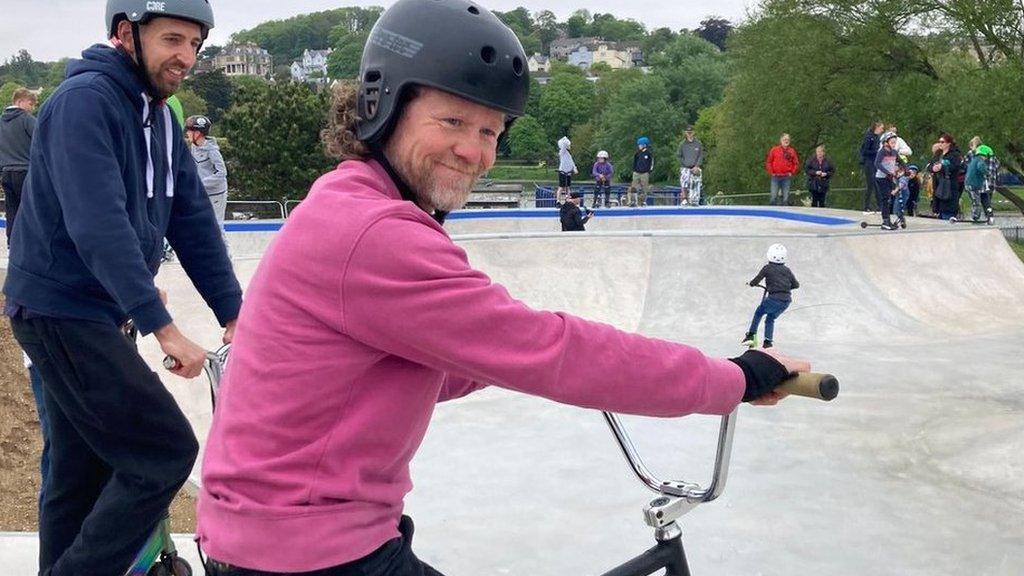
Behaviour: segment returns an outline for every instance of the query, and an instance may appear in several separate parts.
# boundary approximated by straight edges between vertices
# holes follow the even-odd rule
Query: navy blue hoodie
[[[237,318],[241,302],[241,289],[235,277],[211,205],[197,175],[196,166],[177,126],[163,104],[149,102],[131,61],[113,48],[97,44],[83,52],[83,59],[69,62],[68,77],[42,107],[32,145],[30,164],[16,227],[11,241],[9,266],[4,291],[10,303],[44,316],[120,323],[130,317],[143,334],[152,332],[172,322],[153,281],[160,264],[163,237],[167,236],[183,267],[222,325]],[[147,150],[146,118],[151,125],[151,144]]]

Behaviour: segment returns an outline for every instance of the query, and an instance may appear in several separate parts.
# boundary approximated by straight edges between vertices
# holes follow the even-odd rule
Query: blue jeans
[[[771,176],[770,191],[770,204],[773,205],[787,206],[789,194],[791,177]]]
[[[43,441],[43,446],[40,464],[41,479],[39,500],[40,506],[45,496],[48,483],[47,479],[49,467],[50,437],[48,429],[48,418],[45,405],[43,384],[42,377],[33,365],[28,368],[31,387],[37,410]]]
[[[752,334],[757,334],[762,317],[765,317],[765,325],[764,340],[769,341],[773,339],[774,323],[776,319],[787,309],[790,303],[769,297],[762,300],[762,301],[755,311],[754,316],[749,331]]]

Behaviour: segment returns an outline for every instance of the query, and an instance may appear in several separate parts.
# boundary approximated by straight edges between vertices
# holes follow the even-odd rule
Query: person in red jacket
[[[788,205],[788,200],[791,178],[800,171],[800,165],[797,153],[790,145],[790,135],[785,133],[780,136],[779,145],[774,146],[769,152],[766,158],[765,167],[771,179],[770,194],[770,205]]]

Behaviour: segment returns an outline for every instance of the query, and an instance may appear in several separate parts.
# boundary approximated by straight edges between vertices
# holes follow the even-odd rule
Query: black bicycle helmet
[[[214,19],[213,12],[208,0],[164,0],[158,1],[136,0],[108,0],[106,7],[106,23],[108,34],[108,38],[116,35],[117,25],[122,20],[127,20],[135,24],[142,24],[151,18],[160,17],[171,17],[193,21],[201,26],[202,38],[206,39],[210,29],[214,28]]]
[[[187,118],[185,122],[185,129],[197,131],[205,136],[209,134],[209,132],[212,127],[212,123],[208,117],[201,115],[192,115]]]
[[[511,119],[524,114],[529,84],[525,53],[515,34],[490,11],[469,0],[400,0],[383,13],[372,29],[364,49],[360,71],[357,135],[360,140],[374,145],[385,141],[399,114],[403,97],[410,86],[419,85],[436,88],[505,113]]]

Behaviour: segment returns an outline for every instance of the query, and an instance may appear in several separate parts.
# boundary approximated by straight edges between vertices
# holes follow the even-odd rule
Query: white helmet
[[[787,250],[785,246],[781,244],[772,244],[767,251],[767,258],[769,262],[781,264],[785,264],[787,259]]]
[[[603,150],[602,150],[597,153],[596,157],[605,159],[609,158],[609,155],[607,151]]]

